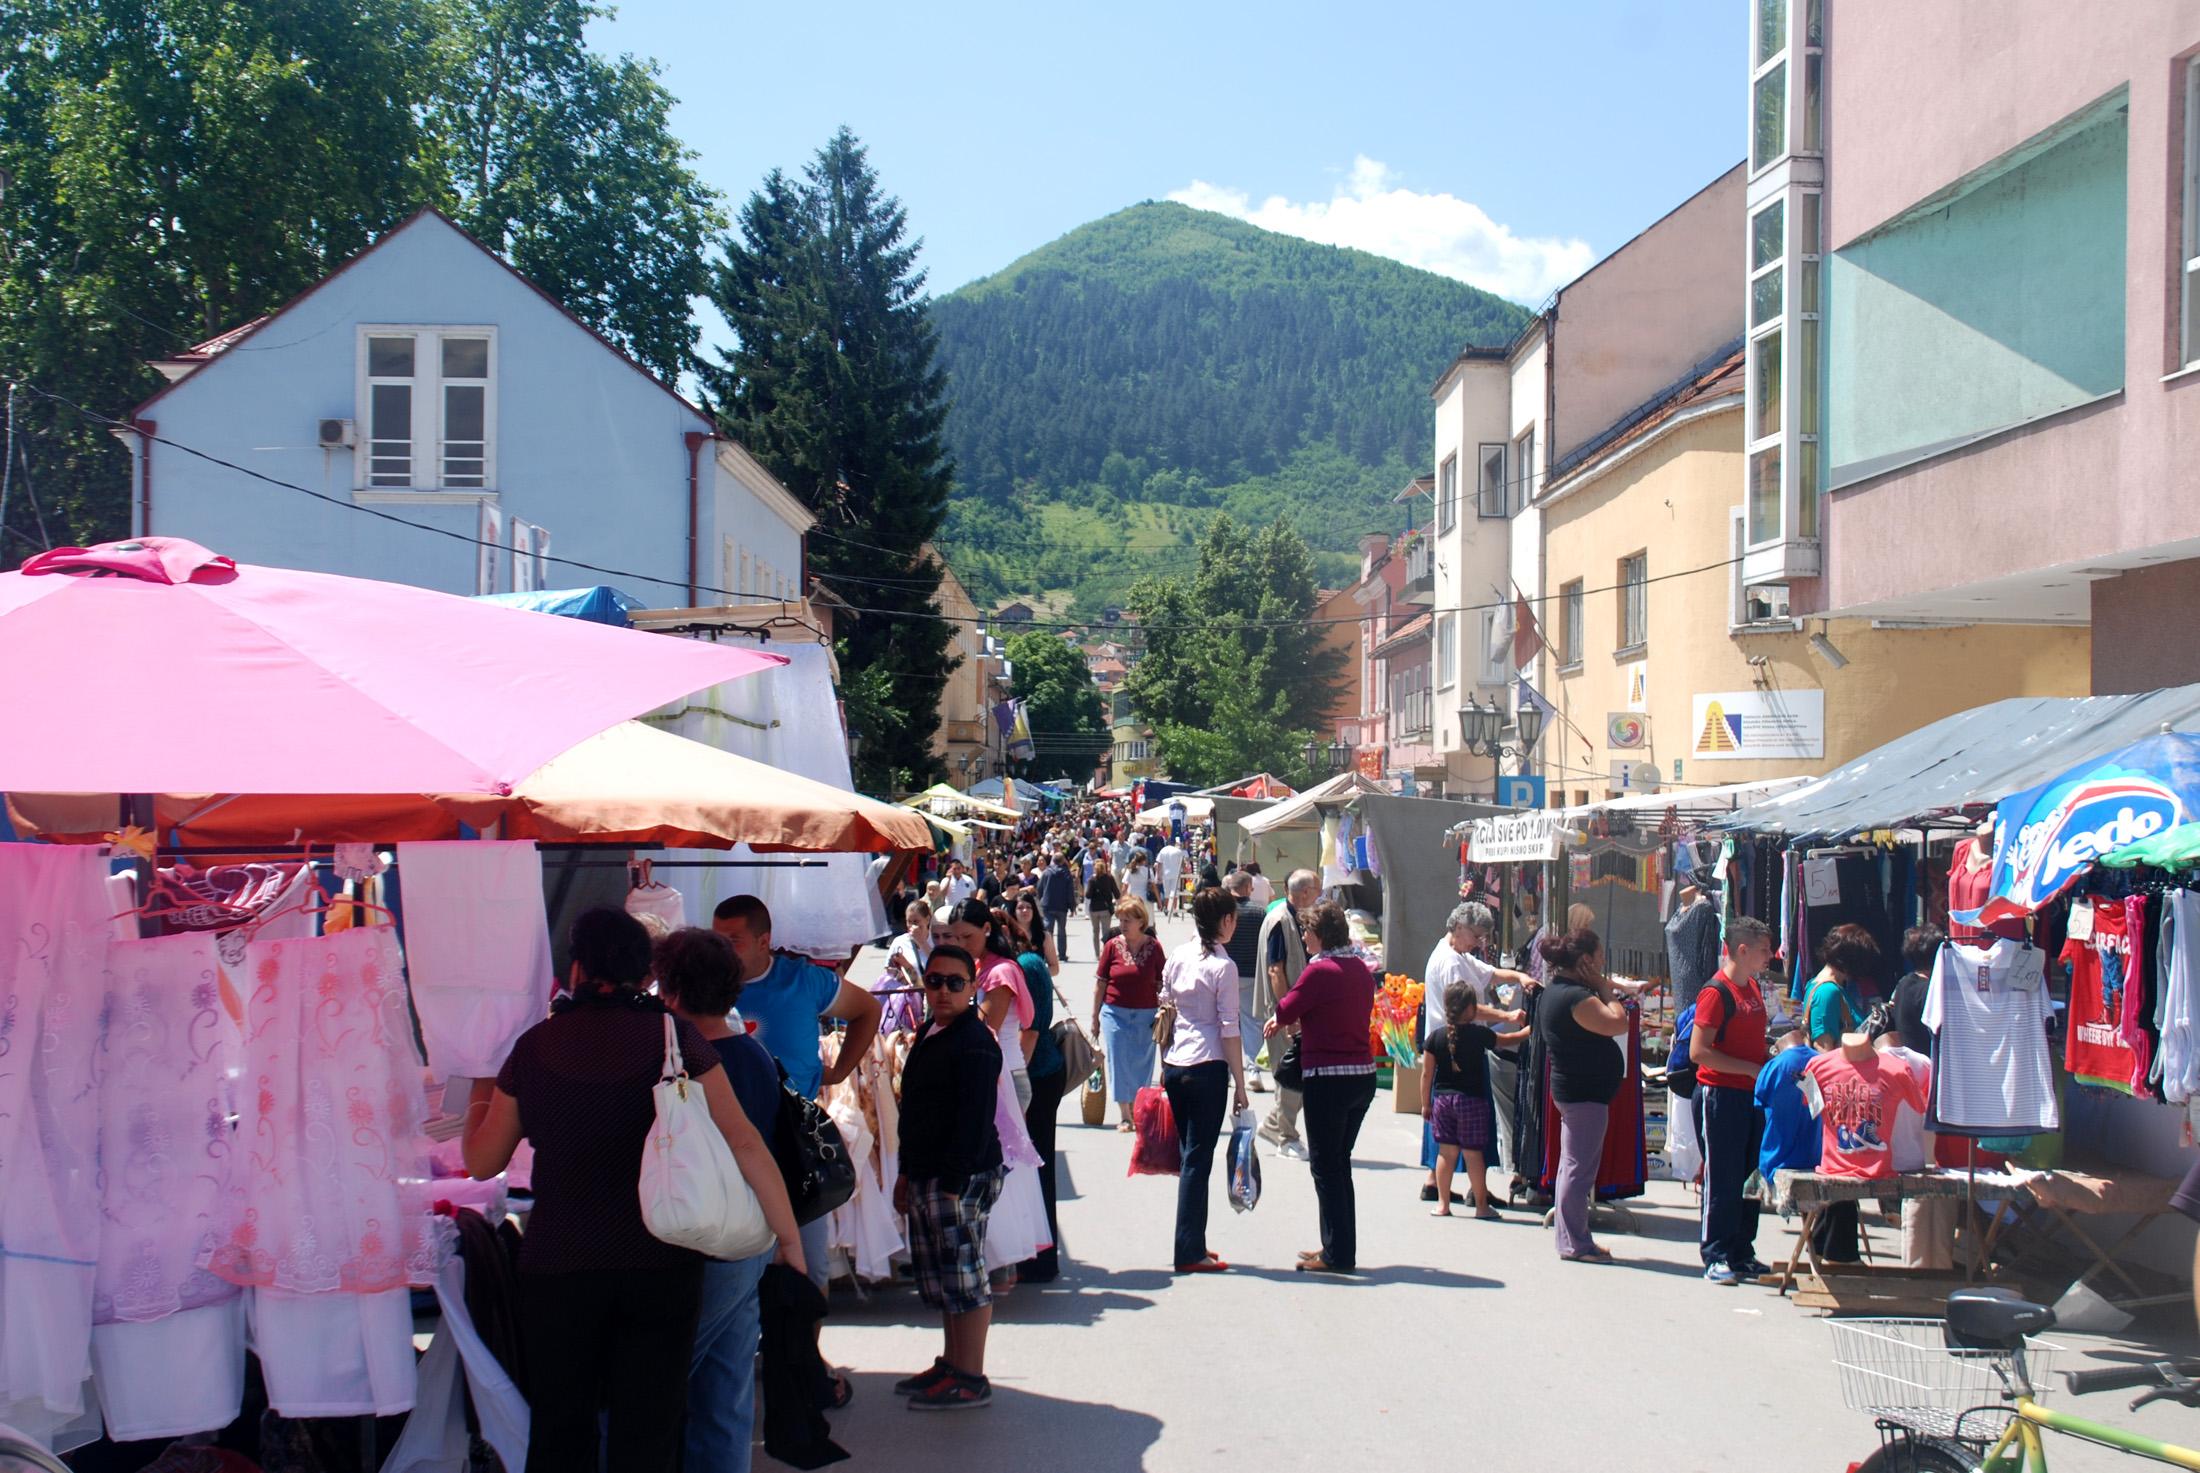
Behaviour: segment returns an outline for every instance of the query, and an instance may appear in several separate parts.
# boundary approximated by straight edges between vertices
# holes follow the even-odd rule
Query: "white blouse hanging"
[[[253,943],[246,958],[246,1030],[236,1143],[239,1151],[219,1240],[200,1261],[231,1283],[274,1287],[291,1294],[371,1294],[432,1282],[447,1238],[403,1185],[427,1180],[424,1090],[401,981],[398,945],[389,927],[359,927],[318,938]]]

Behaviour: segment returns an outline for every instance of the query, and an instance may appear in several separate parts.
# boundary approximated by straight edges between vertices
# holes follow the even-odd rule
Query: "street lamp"
[[[1519,740],[1517,746],[1507,744],[1502,740],[1506,715],[1491,697],[1480,705],[1470,696],[1461,705],[1458,712],[1462,747],[1472,755],[1491,758],[1500,766],[1506,759],[1525,759],[1539,739],[1543,724],[1543,711],[1532,702],[1522,705],[1514,718]]]
[[[1333,741],[1325,745],[1317,739],[1310,738],[1302,750],[1302,757],[1309,772],[1318,775],[1325,771],[1332,775],[1344,770],[1350,761],[1351,747],[1342,741]]]

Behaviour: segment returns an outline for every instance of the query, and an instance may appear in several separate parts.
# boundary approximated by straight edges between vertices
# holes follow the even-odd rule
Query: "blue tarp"
[[[480,596],[481,601],[620,627],[629,627],[629,613],[648,606],[609,585],[586,588],[509,593]]]

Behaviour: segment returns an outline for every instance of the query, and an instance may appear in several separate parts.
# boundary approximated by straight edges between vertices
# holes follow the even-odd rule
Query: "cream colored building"
[[[932,749],[945,764],[949,779],[960,786],[990,775],[994,743],[988,711],[994,699],[991,687],[998,671],[988,654],[986,635],[978,623],[979,612],[963,583],[929,544],[925,549],[939,565],[942,576],[936,602],[942,615],[952,622],[953,634],[948,650],[962,660],[943,685]]]
[[[2008,696],[2087,694],[2090,645],[2086,629],[2005,626],[1894,627],[1867,619],[1798,620],[1762,603],[1745,605],[1737,558],[1743,546],[1738,489],[1744,457],[1742,354],[1732,355],[1622,420],[1621,427],[1539,496],[1548,617],[1544,692],[1558,710],[1536,753],[1553,795],[1577,803],[1644,788],[1652,770],[1660,790],[1823,772],[1937,718]],[[1811,642],[1820,633],[1842,666]]]

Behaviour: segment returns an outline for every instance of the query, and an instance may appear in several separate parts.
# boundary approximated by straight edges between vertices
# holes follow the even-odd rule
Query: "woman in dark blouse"
[[[945,1350],[929,1369],[896,1384],[895,1390],[926,1410],[983,1405],[991,1399],[983,1364],[991,1310],[989,1272],[984,1253],[987,1220],[1006,1177],[995,1115],[1002,1058],[999,1044],[974,1007],[977,967],[969,951],[951,944],[935,948],[922,978],[930,1017],[918,1031],[902,1071],[899,1178],[895,1187],[895,1208],[908,1217],[911,1264],[922,1299],[941,1312]]]
[[[1535,1002],[1534,1027],[1550,1058],[1550,1091],[1561,1120],[1560,1157],[1554,1185],[1558,1250],[1564,1260],[1609,1263],[1613,1256],[1595,1244],[1590,1234],[1590,1209],[1611,1103],[1625,1078],[1625,1059],[1618,1037],[1628,1030],[1628,1015],[1604,969],[1601,940],[1594,931],[1582,926],[1562,936],[1545,937],[1539,949],[1551,973]]]
[[[1299,1254],[1298,1271],[1350,1273],[1356,1269],[1356,1203],[1351,1174],[1351,1153],[1376,1089],[1376,1065],[1370,1053],[1367,1031],[1377,985],[1370,967],[1352,950],[1348,918],[1340,905],[1326,901],[1314,909],[1304,924],[1303,939],[1310,960],[1265,1027],[1267,1037],[1293,1022],[1300,1025],[1304,1131],[1319,1212],[1322,1248]]]
[[[601,908],[584,913],[572,927],[570,989],[549,1018],[520,1036],[496,1081],[476,1081],[461,1142],[467,1170],[478,1180],[501,1173],[523,1136],[534,1145],[534,1206],[520,1250],[521,1326],[532,1412],[527,1473],[583,1473],[598,1465],[598,1407],[609,1406],[608,1465],[623,1470],[673,1470],[680,1466],[691,1352],[698,1322],[705,1258],[654,1238],[642,1222],[638,1184],[643,1146],[654,1121],[653,1088],[663,1071],[665,1006],[641,990],[652,972],[651,938],[641,923],[621,910]],[[691,1024],[675,1021],[685,1072],[699,1084],[791,1267],[803,1269],[799,1234],[779,1171],[764,1141],[742,1111],[714,1049]]]

